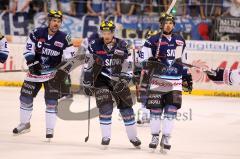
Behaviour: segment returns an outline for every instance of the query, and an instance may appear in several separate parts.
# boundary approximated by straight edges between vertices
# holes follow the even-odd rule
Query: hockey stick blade
[[[88,100],[88,134],[86,138],[85,136],[85,142],[87,142],[89,138],[90,130],[90,106],[91,102],[90,104],[91,98],[89,95]]]
[[[87,142],[89,138],[89,136],[85,137],[85,142]]]
[[[184,66],[191,68],[196,68],[209,75],[211,75],[216,76],[216,72],[209,70],[205,68],[200,68],[202,67],[195,66],[191,64],[184,63],[182,62],[181,64]],[[180,64],[181,63],[179,63],[179,64]]]

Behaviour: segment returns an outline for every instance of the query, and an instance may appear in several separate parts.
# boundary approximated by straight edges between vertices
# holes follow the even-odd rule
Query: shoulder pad
[[[38,39],[36,38],[40,35],[41,31],[41,28],[36,28],[32,30],[29,35],[30,37],[33,41],[36,40]]]
[[[98,39],[100,37],[98,33],[94,33],[87,38],[89,42],[95,39]]]
[[[117,39],[116,37],[116,42],[119,44],[117,44],[119,48],[121,48],[125,49],[126,48],[127,50],[128,46],[128,44],[125,40]]]
[[[176,40],[176,44],[180,46],[185,45],[185,41],[183,37],[179,35],[175,35],[177,34],[174,35]]]

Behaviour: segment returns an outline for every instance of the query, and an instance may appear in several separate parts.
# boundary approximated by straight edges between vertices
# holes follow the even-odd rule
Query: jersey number
[[[32,45],[33,44],[27,43],[26,48],[27,50],[31,51]]]

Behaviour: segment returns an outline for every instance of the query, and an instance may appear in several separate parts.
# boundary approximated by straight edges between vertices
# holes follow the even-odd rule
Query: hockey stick
[[[88,98],[88,134],[86,138],[85,136],[85,142],[87,142],[89,138],[90,128],[90,103],[91,105],[90,101],[91,97],[90,95]]]
[[[27,72],[30,70],[26,69],[18,69],[14,70],[0,70],[0,73],[10,73],[23,72]],[[45,69],[47,70],[43,70],[39,71],[41,72],[41,75],[43,75],[56,71],[56,69]]]
[[[196,68],[209,75],[217,76],[216,75],[216,73],[215,72],[205,68],[201,68],[201,67],[190,64],[185,63],[181,62],[176,62],[179,64],[185,66],[189,68]]]
[[[166,18],[164,18],[163,24],[160,35],[159,40],[158,46],[156,54],[155,58],[156,56],[156,59],[159,55],[161,44],[162,37],[164,26],[165,26]],[[166,14],[170,14],[171,11],[175,5],[177,1],[178,0],[172,0],[171,4],[168,9],[166,13]]]
[[[177,1],[178,0],[172,0],[171,4],[168,9],[166,13],[169,14],[170,14],[170,13],[175,5]]]
[[[15,70],[0,70],[0,73],[8,73],[21,72],[27,72],[29,70],[25,69],[19,69]]]

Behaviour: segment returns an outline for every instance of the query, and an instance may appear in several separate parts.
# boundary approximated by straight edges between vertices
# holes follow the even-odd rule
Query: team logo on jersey
[[[172,66],[174,60],[167,60],[167,63],[170,65],[168,66]]]
[[[63,47],[63,43],[58,41],[56,41],[55,40],[54,45],[61,48]]]

